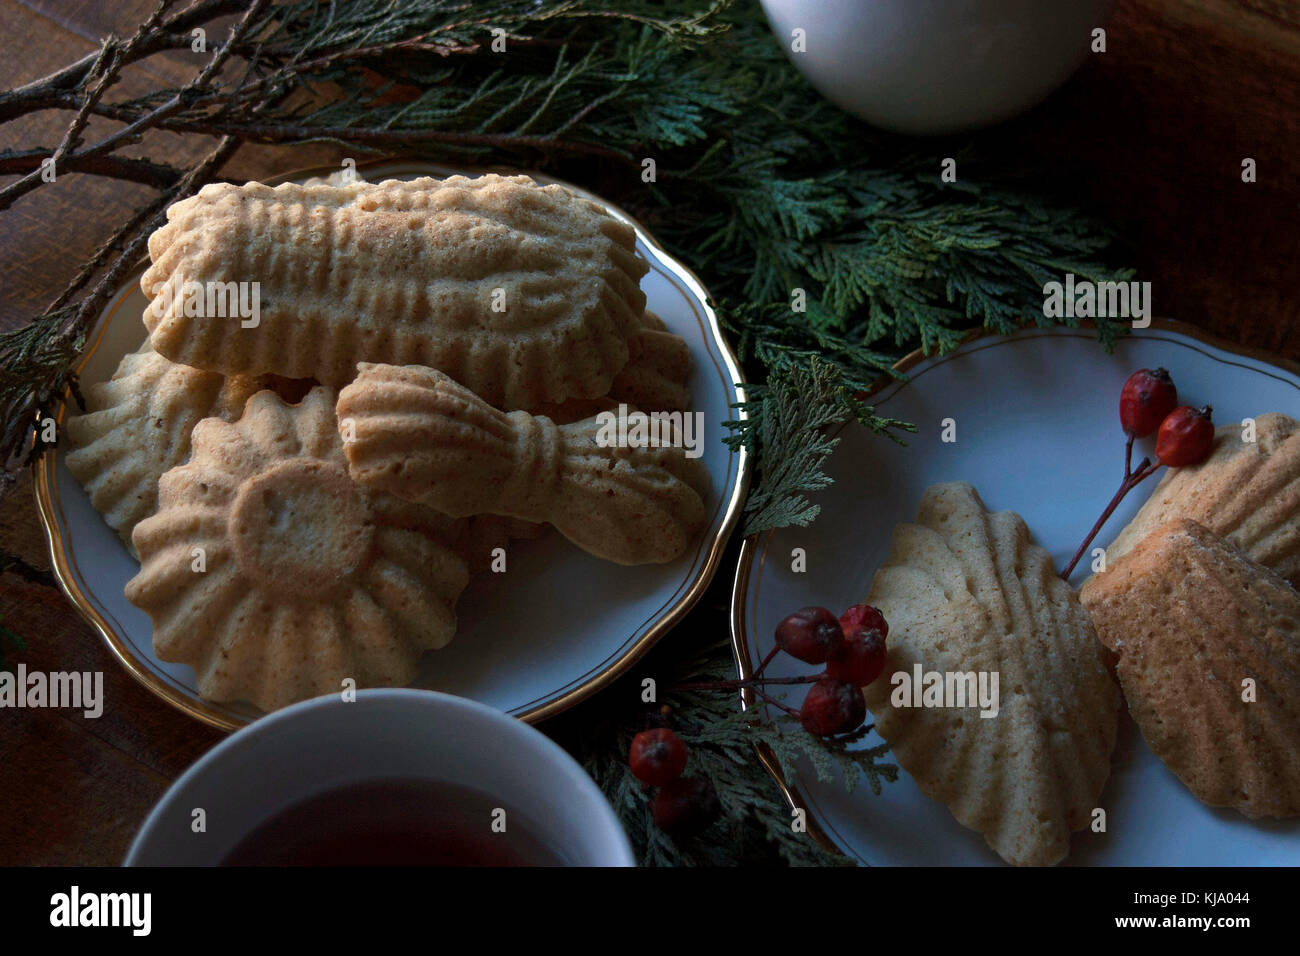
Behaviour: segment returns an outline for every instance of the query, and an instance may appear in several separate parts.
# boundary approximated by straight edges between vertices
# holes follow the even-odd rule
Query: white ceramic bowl
[[[774,33],[794,64],[819,91],[838,106],[872,124],[895,131],[918,134],[946,133],[988,125],[1010,118],[1039,102],[1073,73],[1090,49],[1093,29],[1103,27],[1114,0],[762,0]],[[806,51],[792,51],[793,30],[803,29]]]
[[[308,797],[340,786],[384,778],[417,778],[456,784],[485,792],[528,815],[536,835],[576,866],[634,866],[633,853],[615,814],[594,782],[562,748],[534,729],[483,704],[436,692],[406,689],[361,690],[353,703],[332,695],[302,702],[255,721],[210,750],[175,782],[145,821],[126,858],[125,865],[216,865],[253,829],[280,811]],[[207,832],[192,832],[195,808],[204,809]]]

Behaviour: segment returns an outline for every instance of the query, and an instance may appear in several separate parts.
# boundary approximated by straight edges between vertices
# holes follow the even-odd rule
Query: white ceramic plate
[[[730,405],[743,399],[737,365],[721,335],[701,284],[637,225],[638,247],[652,267],[642,283],[650,308],[693,348],[693,407],[705,416],[702,460],[711,475],[710,524],[687,554],[672,564],[625,568],[590,557],[551,531],[538,540],[516,542],[509,552],[507,573],[477,575],[461,599],[459,632],[450,646],[427,656],[415,686],[471,698],[525,719],[539,720],[572,704],[615,678],[690,609],[712,578],[743,499],[748,471],[744,452],[732,452],[723,444],[724,422],[736,416]],[[152,649],[152,627],[148,616],[125,600],[122,589],[139,566],[90,505],[89,499],[55,453],[44,456],[37,472],[37,496],[50,541],[53,563],[65,591],[128,669],[156,693],[199,719],[228,730],[259,716],[253,707],[215,705],[198,698],[191,668],[159,662]],[[145,332],[140,317],[147,304],[136,275],[105,308],[80,372],[84,385],[110,378],[121,357],[143,343]],[[385,162],[360,169],[367,180],[451,175],[459,170],[417,162]],[[636,226],[624,213],[590,194],[582,193]],[[335,171],[312,170],[293,175],[296,180]]]
[[[909,382],[891,385],[874,399],[881,413],[919,424],[904,448],[857,427],[846,428],[828,466],[835,485],[815,498],[824,510],[810,529],[786,529],[745,542],[733,600],[733,634],[744,673],[772,647],[775,625],[801,605],[824,605],[837,612],[865,598],[874,571],[888,556],[892,531],[898,522],[914,520],[923,489],[937,482],[963,480],[974,484],[989,509],[1019,511],[1033,535],[1063,567],[1118,486],[1123,470],[1123,438],[1117,411],[1121,384],[1137,367],[1168,367],[1186,404],[1212,404],[1219,425],[1274,410],[1300,417],[1300,374],[1176,331],[1170,322],[1124,339],[1109,357],[1088,331],[1051,330],[977,339],[947,357],[924,361],[909,370]],[[1076,833],[1068,862],[1078,865],[1294,865],[1300,858],[1300,821],[1253,823],[1235,811],[1206,808],[1152,755],[1126,713],[1101,804],[1108,812],[1108,833]],[[959,825],[945,806],[922,795],[906,772],[875,797],[865,785],[848,795],[842,781],[822,782],[804,765],[791,783],[792,799],[806,806],[826,836],[852,858],[871,865],[987,865],[1001,862],[979,835]],[[1097,540],[1103,546],[1130,520],[1158,478],[1151,478],[1124,502]],[[775,676],[816,670],[780,654],[768,669]],[[807,573],[792,573],[790,554],[795,547],[807,549]],[[957,442],[940,442],[940,421],[956,419]],[[1077,586],[1089,572],[1086,565],[1071,580]],[[797,707],[803,689],[786,697]],[[882,742],[873,732],[862,746]],[[1152,451],[1148,440],[1135,458]]]

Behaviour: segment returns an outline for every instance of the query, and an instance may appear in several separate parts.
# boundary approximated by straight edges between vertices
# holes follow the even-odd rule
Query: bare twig
[[[77,307],[70,320],[65,319],[46,339],[46,349],[75,354],[80,348],[90,321],[102,308],[125,276],[143,254],[150,231],[161,222],[166,206],[175,199],[192,191],[198,184],[208,181],[239,147],[239,140],[233,137],[225,137],[203,160],[188,171],[174,187],[132,219],[134,234],[121,253]],[[5,410],[3,448],[9,455],[3,482],[0,486],[0,498],[12,485],[14,471],[27,463],[36,447],[33,425],[41,408],[68,384],[71,373],[66,369],[40,390],[23,397]],[[46,320],[56,317],[65,303],[61,302],[41,317]]]
[[[143,130],[157,127],[161,121],[181,110],[195,93],[203,88],[219,71],[230,55],[229,44],[223,44],[217,48],[205,66],[193,80],[161,105],[137,117],[124,127],[92,146],[73,154],[73,158],[80,162],[100,157],[123,145],[137,141]],[[34,171],[0,190],[0,210],[6,209],[18,198],[37,188],[46,181],[39,171]],[[253,0],[231,32],[230,43],[239,42],[257,16],[265,9],[270,0]],[[60,148],[63,153],[72,136],[72,131],[84,125],[86,113],[95,108],[97,97],[88,96]],[[143,30],[132,39],[136,46],[143,35]],[[110,71],[115,75],[117,67],[113,66]],[[162,10],[155,10],[155,17],[161,14]],[[54,169],[57,175],[57,160]],[[103,84],[97,84],[97,91]]]
[[[90,174],[137,183],[159,189],[166,189],[175,184],[184,171],[176,167],[142,158],[131,158],[114,155],[106,155],[87,158],[70,157],[59,164],[65,172]],[[33,170],[39,170],[42,164],[51,154],[50,149],[35,149],[0,153],[0,175],[24,174]]]
[[[104,43],[101,53],[88,76],[99,76],[93,87],[89,89],[82,104],[59,145],[52,155],[52,167],[57,172],[59,165],[79,144],[93,108],[118,78],[124,58],[130,56],[143,39],[153,31],[173,0],[160,0],[153,12],[141,25],[125,46],[120,48],[112,37]]]
[[[84,83],[102,54],[102,50],[87,55],[50,75],[9,91],[0,92],[0,123],[45,107],[52,97],[77,89]],[[243,10],[248,6],[248,0],[197,0],[190,6],[165,20],[149,35],[145,37],[135,46],[130,57],[123,57],[122,67],[166,49],[189,45],[188,31],[217,17]]]
[[[90,116],[90,111],[117,76],[120,68],[120,51],[116,39],[110,36],[101,47],[100,54],[91,70],[91,76],[98,76],[97,82],[87,93],[74,119],[66,131],[61,143],[52,154],[55,165],[80,143],[81,135]]]
[[[271,144],[329,140],[378,149],[405,149],[425,145],[479,146],[506,149],[532,149],[544,152],[599,156],[626,163],[634,159],[621,151],[582,141],[561,139],[554,135],[491,134],[444,130],[406,130],[383,127],[319,126],[298,125],[287,122],[261,123],[221,118],[155,116],[121,105],[101,104],[93,109],[96,114],[135,125],[144,123],[158,129],[172,132],[238,136],[248,141]],[[232,94],[210,97],[207,102],[219,101]]]
[[[13,574],[31,583],[53,588],[57,588],[57,581],[51,573],[43,569],[33,566],[19,555],[5,551],[0,551],[0,574]]]
[[[302,126],[278,123],[259,124],[234,120],[223,120],[211,122],[178,120],[159,123],[160,128],[181,132],[235,135],[252,142],[279,143],[330,140],[382,149],[399,149],[432,144],[464,146],[481,146],[508,149],[534,149],[544,151],[599,156],[629,163],[632,158],[623,152],[595,144],[572,140],[561,140],[551,136],[481,133],[441,130],[406,130],[386,128],[335,126]]]
[[[599,156],[625,163],[634,160],[628,154],[596,144],[573,140],[564,140],[552,135],[495,134],[442,130],[406,130],[383,127],[320,126],[298,125],[286,122],[261,123],[229,119],[163,117],[150,120],[155,128],[172,132],[237,136],[248,141],[272,144],[328,140],[381,149],[403,149],[424,145],[480,146],[507,149],[533,149],[545,152]],[[110,118],[135,123],[144,118],[138,110],[112,105],[100,105],[95,112]]]
[[[314,58],[299,61],[301,51],[287,45],[228,42],[224,46],[231,54],[243,57],[261,56],[270,63],[289,73],[315,73],[326,68],[346,63],[403,53],[432,53],[443,57],[480,52],[481,44],[435,39],[437,32],[446,33],[479,23],[467,21],[447,25],[423,35],[385,43],[330,51]],[[89,55],[51,75],[10,91],[0,92],[0,123],[43,109],[78,109],[78,101],[69,99],[66,94],[79,88],[91,73],[102,51]],[[246,9],[250,0],[208,0],[195,4],[165,21],[141,40],[122,60],[123,67],[163,51],[189,48],[193,41],[188,31],[216,17]],[[557,41],[513,36],[510,41],[516,46],[555,46]],[[268,88],[270,83],[258,83],[259,88]]]
[[[89,261],[84,264],[70,284],[45,310],[46,317],[63,307],[104,265],[112,254],[130,242],[146,224],[153,222],[160,211],[165,209],[176,196],[175,189],[168,189],[148,204],[142,207],[99,248]]]

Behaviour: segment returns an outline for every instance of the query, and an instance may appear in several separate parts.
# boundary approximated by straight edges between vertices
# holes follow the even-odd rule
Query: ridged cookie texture
[[[448,644],[456,630],[455,603],[468,582],[467,565],[456,549],[464,523],[351,481],[337,431],[334,391],[318,386],[294,407],[267,390],[253,395],[237,423],[207,418],[194,427],[191,460],[161,478],[159,512],[137,525],[133,538],[142,560],[141,572],[126,585],[126,597],[153,618],[155,651],[162,660],[193,666],[201,696],[216,701],[247,700],[266,710],[341,689],[345,677],[361,686],[401,686],[414,679],[422,652]]]
[[[607,395],[586,399],[574,399],[558,404],[551,403],[524,409],[535,415],[544,415],[561,424],[567,424],[607,410],[616,410],[620,404],[643,411],[687,412],[691,405],[690,377],[692,364],[689,347],[682,337],[662,330],[644,329],[630,337],[631,357],[616,377]]]
[[[1275,573],[1257,563],[1235,545],[1189,519],[1175,519],[1152,532],[1124,556],[1088,582],[1081,595],[1103,643],[1118,655],[1116,668],[1130,711],[1152,750],[1203,803],[1234,808],[1251,817],[1292,817],[1300,815],[1300,595]],[[1253,682],[1253,700],[1245,700],[1247,679]]]
[[[514,409],[604,395],[629,358],[628,337],[639,329],[646,299],[638,283],[649,267],[636,251],[634,230],[558,184],[542,187],[527,177],[490,175],[333,186],[213,184],[168,209],[168,223],[150,236],[151,265],[140,286],[151,299],[170,283],[259,282],[260,320],[246,329],[238,318],[186,316],[187,296],[160,297],[143,315],[156,350],[178,362],[226,373],[273,373],[339,386],[351,380],[358,361],[435,366],[497,406]]]
[[[894,531],[891,555],[875,576],[866,602],[881,609],[890,625],[885,673],[863,691],[879,732],[923,793],[947,805],[958,822],[982,834],[993,851],[1016,865],[1053,865],[1068,855],[1071,832],[1086,827],[1108,777],[1121,699],[1088,617],[1073,591],[1058,577],[1048,553],[1032,542],[1023,520],[1014,512],[989,513],[973,487],[961,482],[933,485],[922,497],[917,523],[899,525]],[[892,674],[913,675],[916,664],[926,674],[998,673],[1000,706],[997,716],[982,718],[978,707],[894,707]]]
[[[576,545],[597,556],[621,564],[662,563],[679,557],[707,522],[704,499],[708,492],[708,474],[698,459],[687,458],[682,446],[626,447],[601,445],[599,419],[592,418],[562,426],[522,411],[503,413],[437,370],[419,366],[402,367],[362,363],[355,381],[340,392],[338,412],[351,474],[360,483],[461,516],[488,513],[551,524]]]
[[[1142,508],[1106,550],[1107,565],[1112,565],[1155,530],[1178,516],[1193,520],[1241,548],[1251,559],[1274,570],[1295,585],[1300,585],[1300,422],[1280,413],[1265,413],[1255,419],[1255,441],[1243,441],[1243,427],[1239,423],[1218,427],[1210,457],[1198,466],[1169,469]]]
[[[131,533],[137,523],[157,509],[157,482],[164,473],[189,458],[191,429],[203,418],[215,417],[230,421],[239,417],[248,398],[263,386],[250,376],[227,377],[177,364],[155,353],[147,343],[139,350],[123,357],[111,379],[85,388],[86,413],[70,414],[63,428],[70,450],[63,458],[69,470],[87,492],[95,508],[133,551]]]
[[[685,411],[692,405],[689,381],[692,369],[692,361],[689,347],[683,338],[660,327],[663,323],[647,311],[647,326],[633,335],[630,340],[631,357],[612,383],[609,395],[615,402],[623,402],[646,411]]]

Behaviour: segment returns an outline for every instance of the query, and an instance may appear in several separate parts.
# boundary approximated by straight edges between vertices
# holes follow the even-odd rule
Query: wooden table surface
[[[1294,295],[1300,236],[1300,4],[1286,0],[1120,0],[1108,30],[1108,52],[1093,56],[1067,86],[1022,119],[981,135],[1011,138],[1038,161],[1052,184],[1119,226],[1141,278],[1152,281],[1155,313],[1187,321],[1232,340],[1300,360],[1300,300]],[[171,781],[222,736],[160,702],[128,676],[60,593],[7,577],[0,580],[0,621],[26,638],[30,649],[11,658],[34,670],[103,671],[106,708],[97,721],[58,709],[0,709],[0,864],[115,864],[121,860],[137,827]],[[143,187],[69,175],[0,213],[1,329],[16,327],[45,306],[111,229],[152,193]],[[153,0],[0,0],[0,89],[38,78],[93,49],[102,34],[134,30]],[[0,536],[6,548],[45,568],[50,561],[27,479],[0,504]],[[226,168],[226,176],[255,178],[302,166],[337,162],[344,152],[331,147],[277,148],[243,149]],[[41,113],[0,127],[0,149],[55,144],[68,117]],[[123,90],[136,93],[163,79],[173,82],[189,77],[196,66],[185,53],[171,53],[132,67],[124,76]],[[137,154],[183,161],[210,147],[205,139],[152,133]],[[1257,160],[1258,182],[1243,184],[1240,173],[1245,156]]]

